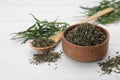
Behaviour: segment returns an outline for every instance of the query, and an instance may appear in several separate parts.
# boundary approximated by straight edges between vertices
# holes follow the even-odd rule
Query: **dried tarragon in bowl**
[[[106,36],[103,32],[96,28],[95,25],[88,23],[82,23],[84,24],[79,24],[81,25],[77,26],[73,29],[68,32],[65,36],[66,39],[70,42],[77,45],[84,46],[93,46],[101,43],[105,40]]]

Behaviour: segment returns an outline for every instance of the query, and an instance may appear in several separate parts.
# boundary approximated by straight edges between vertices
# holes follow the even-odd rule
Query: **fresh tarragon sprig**
[[[51,36],[56,34],[57,32],[62,31],[66,28],[68,28],[66,27],[70,25],[69,24],[65,22],[57,22],[57,20],[51,21],[53,22],[49,22],[46,20],[42,21],[38,20],[35,16],[31,14],[29,15],[32,15],[33,19],[34,17],[35,22],[32,26],[27,29],[26,30],[15,33],[11,33],[13,34],[12,39],[16,39],[23,38],[24,39],[22,43],[26,43],[28,40],[35,39],[41,37],[47,37],[47,38]]]
[[[115,8],[115,10],[110,13],[107,14],[98,18],[97,21],[98,23],[103,24],[108,24],[119,21],[120,19],[120,1],[110,0],[102,0],[100,3],[99,1],[99,5],[92,7],[88,8],[90,7],[83,7],[81,6],[80,8],[84,9],[87,16],[91,16],[96,13],[104,9],[111,7]]]

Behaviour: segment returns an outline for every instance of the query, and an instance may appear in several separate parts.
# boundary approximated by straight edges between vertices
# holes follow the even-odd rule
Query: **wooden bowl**
[[[65,36],[68,32],[69,31],[76,27],[77,26],[79,25],[74,25],[72,26],[71,26],[64,31],[62,37],[62,48],[65,54],[71,58],[78,61],[88,62],[92,61],[96,61],[102,59],[106,54],[108,50],[109,39],[109,35],[108,31],[103,28],[99,26],[95,25],[95,27],[99,29],[106,35],[106,39],[100,44],[92,46],[82,46],[76,45],[66,40]]]

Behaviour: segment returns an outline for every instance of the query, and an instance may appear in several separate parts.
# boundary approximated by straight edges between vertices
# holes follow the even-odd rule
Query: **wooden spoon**
[[[59,41],[60,41],[62,34],[62,32],[59,32],[59,33],[55,35],[50,37],[49,39],[51,39],[55,41],[55,44],[54,44],[50,46],[38,48],[39,47],[35,47],[31,44],[33,43],[30,43],[30,47],[34,49],[35,50],[43,51],[48,50],[56,46]]]
[[[100,11],[97,13],[89,17],[88,18],[81,21],[73,25],[78,25],[82,23],[86,23],[90,21],[98,18],[99,17],[111,12],[115,9],[113,8],[108,8],[106,9],[105,9],[101,11]],[[59,32],[59,33],[55,35],[50,37],[50,39],[54,40],[56,43],[50,46],[46,47],[42,47],[40,48],[32,46],[32,43],[30,43],[31,48],[32,48],[36,50],[42,51],[51,49],[51,48],[55,47],[60,40],[62,35],[62,32]]]

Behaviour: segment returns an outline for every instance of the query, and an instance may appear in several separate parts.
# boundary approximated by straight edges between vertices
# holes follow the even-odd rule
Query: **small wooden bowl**
[[[108,50],[109,39],[109,35],[108,31],[103,28],[99,26],[95,25],[95,27],[99,29],[106,35],[106,39],[100,44],[92,46],[82,46],[76,45],[66,40],[65,36],[68,32],[69,31],[75,28],[77,25],[72,25],[74,26],[71,26],[65,30],[62,36],[62,47],[65,54],[71,58],[78,61],[88,62],[92,61],[96,61],[102,59],[106,54]]]

